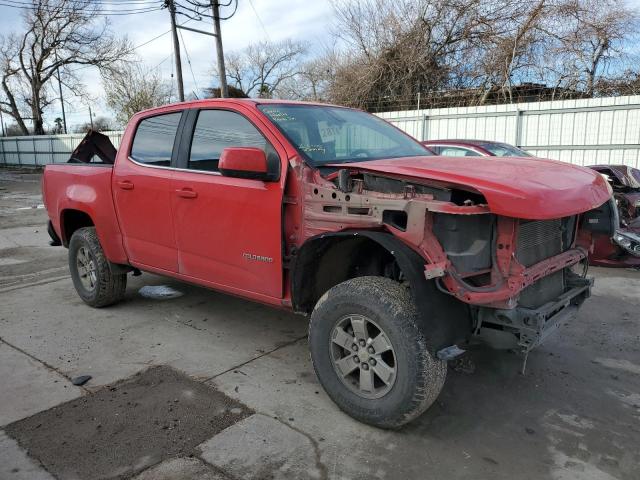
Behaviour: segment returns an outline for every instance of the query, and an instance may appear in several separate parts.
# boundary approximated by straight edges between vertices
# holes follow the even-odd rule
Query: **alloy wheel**
[[[343,316],[336,324],[332,330],[330,340],[330,350],[333,366],[339,378],[348,389],[362,397],[372,399],[381,397],[387,394],[395,383],[397,370],[396,355],[392,344],[387,335],[378,324],[365,316],[356,314]]]
[[[97,284],[97,276],[96,263],[86,247],[79,247],[76,258],[76,265],[80,281],[85,289],[90,292],[94,290]]]

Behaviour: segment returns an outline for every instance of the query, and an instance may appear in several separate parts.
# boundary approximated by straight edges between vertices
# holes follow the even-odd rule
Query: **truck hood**
[[[517,158],[487,157],[448,157],[428,156],[377,160],[334,165],[338,167],[416,179],[434,180],[462,187],[469,187],[481,193],[487,201],[490,210],[495,214],[519,218],[542,220],[575,215],[598,207],[610,198],[611,192],[606,180],[598,173],[587,168],[552,160],[521,157]]]

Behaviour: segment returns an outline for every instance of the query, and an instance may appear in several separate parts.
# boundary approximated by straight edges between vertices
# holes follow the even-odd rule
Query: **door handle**
[[[121,181],[118,181],[117,183],[120,188],[124,190],[132,190],[134,189],[134,185],[131,181],[125,180]]]
[[[177,195],[180,197],[188,199],[192,199],[197,197],[197,192],[196,192],[191,189],[190,189],[184,188],[186,189],[180,189],[176,190]]]

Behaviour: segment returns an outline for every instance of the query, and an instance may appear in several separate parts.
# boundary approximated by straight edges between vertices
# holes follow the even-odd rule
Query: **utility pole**
[[[58,82],[59,84],[59,91],[62,113],[62,114],[64,134],[67,134],[67,127],[65,110],[63,97],[63,93],[61,79],[59,69],[59,65],[56,70]],[[55,54],[56,60],[57,62],[58,60],[57,53]]]
[[[184,89],[181,63],[180,50],[176,22],[176,9],[174,0],[165,0],[165,4],[168,8],[170,13],[172,34],[173,41],[174,55],[176,67],[178,91],[179,101],[183,102],[185,100],[184,95]]]
[[[91,107],[92,106],[88,105],[90,120],[91,130],[95,129],[94,128],[92,113]]]
[[[219,4],[218,0],[211,0],[211,5],[213,14],[214,26],[214,33],[216,41],[216,47],[218,68],[220,84],[220,94],[221,98],[228,98],[228,88],[226,78],[226,73],[225,69],[223,48],[221,34],[219,8]]]

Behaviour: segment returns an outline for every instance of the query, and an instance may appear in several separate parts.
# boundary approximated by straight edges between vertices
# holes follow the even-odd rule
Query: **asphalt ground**
[[[306,318],[150,274],[130,278],[125,302],[98,311],[83,304],[72,287],[64,248],[47,246],[46,214],[40,206],[40,174],[0,170],[0,479],[88,479],[92,478],[183,479],[527,479],[638,480],[640,468],[640,271],[592,269],[597,286],[577,318],[529,356],[525,375],[519,374],[522,358],[512,353],[476,348],[449,369],[447,382],[437,402],[423,415],[399,431],[384,431],[360,424],[338,410],[322,390],[313,373],[306,342]],[[150,298],[139,293],[144,286],[168,286],[179,293],[171,298]],[[83,387],[74,386],[70,380],[83,374],[93,377]]]

